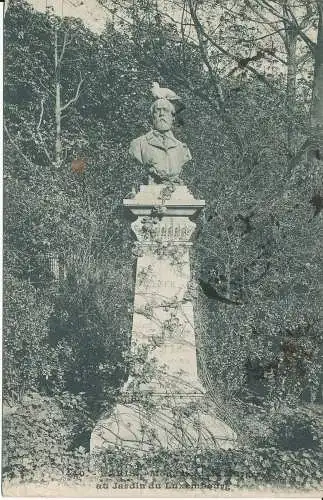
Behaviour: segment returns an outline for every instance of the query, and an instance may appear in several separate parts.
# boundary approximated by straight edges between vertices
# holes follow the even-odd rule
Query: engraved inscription
[[[175,288],[175,282],[172,280],[148,279],[150,280],[144,280],[146,281],[140,283],[140,288],[144,288],[148,289],[155,288]]]

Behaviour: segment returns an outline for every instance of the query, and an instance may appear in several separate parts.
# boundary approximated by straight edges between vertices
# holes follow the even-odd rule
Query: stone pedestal
[[[178,186],[174,189],[161,185],[141,186],[140,192],[132,199],[127,199],[122,203],[138,218],[131,224],[137,239],[135,249],[137,260],[132,337],[133,368],[123,391],[121,401],[110,416],[101,418],[91,435],[91,450],[95,450],[117,445],[127,446],[142,451],[146,451],[160,447],[171,449],[206,446],[228,448],[233,447],[236,436],[226,424],[216,417],[212,403],[206,396],[197,371],[196,346],[193,309],[194,287],[191,278],[189,250],[196,225],[191,219],[205,204],[204,200],[195,200],[185,186]]]

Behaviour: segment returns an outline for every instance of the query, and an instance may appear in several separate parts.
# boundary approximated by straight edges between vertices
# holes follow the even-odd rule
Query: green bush
[[[48,332],[47,322],[50,315],[50,307],[43,297],[38,294],[31,284],[21,281],[11,276],[7,276],[4,283],[4,328],[3,351],[3,397],[9,404],[21,400],[25,392],[38,389],[41,381],[46,378],[51,360],[50,350],[46,344]]]
[[[271,432],[268,440],[270,445],[282,450],[296,450],[305,449],[318,450],[320,443],[320,428],[322,428],[322,419],[321,423],[313,414],[309,414],[309,410],[295,407],[293,408],[287,408],[282,411],[270,414],[270,428]]]
[[[83,428],[90,428],[92,424],[82,400],[82,395],[74,396],[65,392],[58,398],[43,397],[36,393],[30,393],[16,411],[4,419],[3,432],[3,479],[19,479],[24,481],[55,480],[73,478],[83,476],[88,468],[88,455],[83,447],[72,449],[75,436],[79,429],[81,421]]]
[[[322,454],[317,454],[312,451],[280,451],[273,447],[258,449],[253,449],[247,447],[237,450],[215,450],[210,451],[200,450],[195,453],[185,450],[181,450],[173,453],[162,450],[154,454],[137,454],[124,449],[115,449],[96,458],[102,478],[105,482],[108,478],[123,482],[138,480],[142,483],[157,482],[164,482],[182,487],[186,485],[189,489],[193,485],[199,485],[208,488],[254,487],[268,485],[273,486],[302,488],[319,486],[322,479],[321,467],[322,463]]]
[[[131,285],[127,266],[120,265],[119,269],[114,269],[103,263],[97,263],[93,258],[89,264],[82,265],[80,258],[77,264],[68,268],[68,274],[66,280],[61,284],[59,292],[54,300],[53,311],[49,321],[49,342],[60,360],[57,364],[63,371],[64,383],[63,390],[76,394],[82,392],[93,417],[97,417],[104,407],[111,406],[125,377],[125,366],[123,354],[128,342],[131,325],[131,318],[127,311]],[[50,393],[59,394],[58,373],[54,374],[48,382],[47,388]]]

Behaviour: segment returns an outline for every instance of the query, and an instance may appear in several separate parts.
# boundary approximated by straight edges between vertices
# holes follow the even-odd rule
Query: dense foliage
[[[321,403],[321,334],[319,318],[321,257],[320,246],[321,209],[314,201],[321,191],[321,161],[303,157],[295,164],[288,147],[290,109],[286,103],[284,78],[278,73],[271,78],[271,87],[259,80],[235,75],[222,77],[224,109],[215,105],[217,93],[198,47],[188,39],[181,39],[168,22],[163,23],[143,11],[132,12],[133,24],[126,31],[109,24],[100,36],[87,30],[79,20],[63,19],[33,11],[23,0],[11,3],[5,18],[5,212],[4,245],[5,264],[4,309],[4,401],[11,409],[7,419],[7,476],[37,479],[36,469],[55,469],[59,477],[68,466],[85,467],[90,432],[101,410],[112,408],[128,372],[127,352],[131,327],[134,258],[129,223],[122,212],[122,201],[142,180],[143,172],[127,158],[129,141],[149,128],[150,84],[155,79],[178,91],[187,106],[176,124],[175,136],[188,143],[194,158],[184,173],[185,181],[195,195],[206,200],[206,209],[199,222],[199,233],[193,256],[195,280],[212,286],[213,295],[200,288],[195,307],[200,337],[199,363],[210,392],[230,408],[245,437],[245,449],[222,457],[231,467],[222,484],[240,485],[275,478],[276,468],[267,473],[275,455],[279,472],[283,462],[295,464],[282,483],[303,486],[319,481],[316,451],[320,442],[315,404]],[[305,133],[308,111],[306,80],[293,107],[294,141],[301,143]],[[210,470],[205,478],[186,456],[186,476],[201,477],[209,482]],[[61,151],[57,145],[57,104],[63,109],[60,119]],[[81,161],[82,169],[73,168],[75,160]],[[61,57],[60,65],[55,64],[55,52]],[[62,95],[57,103],[57,85]],[[33,457],[43,457],[36,465]],[[259,447],[251,454],[250,445]]]
[[[130,486],[133,482],[146,485],[153,484],[153,488],[159,487],[178,488],[230,489],[239,487],[252,488],[260,484],[265,485],[271,484],[276,486],[311,487],[319,485],[321,480],[320,466],[321,460],[319,456],[311,451],[285,452],[269,446],[262,449],[243,448],[237,451],[228,451],[218,450],[213,452],[200,450],[195,454],[181,452],[172,454],[162,451],[148,456],[130,455],[121,450],[115,455],[107,454],[100,459],[103,479],[98,484],[103,486],[107,482],[113,480]]]

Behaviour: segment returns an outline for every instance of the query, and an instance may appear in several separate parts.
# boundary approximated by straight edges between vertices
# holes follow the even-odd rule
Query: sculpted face
[[[160,132],[164,132],[168,131],[172,128],[174,120],[174,113],[175,111],[173,106],[170,102],[165,99],[160,99],[155,102],[152,108],[152,118],[153,128]]]

